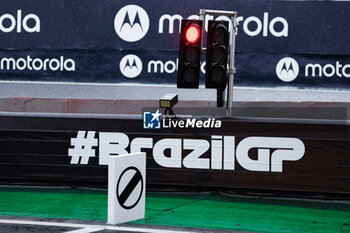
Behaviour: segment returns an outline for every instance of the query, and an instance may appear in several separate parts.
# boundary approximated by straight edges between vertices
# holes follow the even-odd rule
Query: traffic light
[[[210,20],[208,23],[207,46],[206,61],[206,77],[205,84],[206,88],[221,88],[225,89],[227,81],[227,71],[228,53],[229,43],[228,45],[229,37],[229,31],[228,33],[229,26],[228,21],[218,21]]]
[[[190,20],[182,19],[181,24],[180,43],[178,67],[177,86],[179,88],[198,88],[199,84],[200,59],[201,49],[202,20]]]

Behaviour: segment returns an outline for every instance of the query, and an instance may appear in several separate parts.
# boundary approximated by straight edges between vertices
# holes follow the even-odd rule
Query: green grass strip
[[[331,202],[321,202],[297,200],[278,200],[263,198],[240,197],[215,194],[183,194],[161,193],[148,193],[146,197],[146,218],[133,223],[171,226],[248,231],[276,233],[289,232],[350,232],[350,205],[345,203]],[[76,189],[46,189],[24,188],[6,188],[0,187],[0,216],[18,216],[50,218],[96,220],[101,221],[107,221],[107,192],[103,191]]]

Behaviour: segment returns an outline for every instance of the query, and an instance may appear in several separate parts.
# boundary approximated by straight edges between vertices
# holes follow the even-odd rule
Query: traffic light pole
[[[201,38],[202,42],[202,46],[203,46],[203,34],[205,30],[205,16],[208,15],[225,15],[230,17],[232,27],[230,33],[230,42],[229,63],[228,75],[229,77],[228,83],[227,100],[227,115],[230,116],[232,115],[233,97],[233,93],[234,75],[236,71],[234,64],[235,62],[235,44],[236,36],[237,20],[236,22],[237,12],[235,11],[224,11],[216,10],[200,9],[200,19],[204,22],[202,25],[202,34]],[[206,48],[202,48],[202,51],[206,51]]]

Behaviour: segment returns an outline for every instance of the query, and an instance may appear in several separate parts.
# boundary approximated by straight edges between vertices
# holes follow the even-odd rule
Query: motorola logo
[[[114,27],[116,32],[119,37],[125,41],[130,42],[135,42],[143,38],[147,34],[149,27],[150,23],[149,18],[147,13],[144,9],[139,6],[135,5],[127,5],[119,10],[115,17],[114,23]]]
[[[125,77],[130,78],[134,78],[138,76],[141,73],[142,69],[142,63],[141,59],[137,56],[133,54],[128,54],[121,59],[119,66],[121,72]]]
[[[295,80],[299,73],[299,66],[296,60],[290,57],[285,57],[278,62],[276,68],[276,73],[279,79],[280,79],[285,82],[290,82],[294,80]]]

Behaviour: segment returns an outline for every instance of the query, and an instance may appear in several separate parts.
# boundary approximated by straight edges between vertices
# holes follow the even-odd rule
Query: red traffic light
[[[200,29],[196,26],[192,26],[194,25],[190,26],[187,30],[185,34],[186,40],[191,43],[196,43],[200,37]]]
[[[181,31],[180,36],[178,68],[177,83],[177,88],[199,88],[200,59],[201,51],[201,46],[202,26],[203,22],[200,20],[193,20],[181,19]]]

